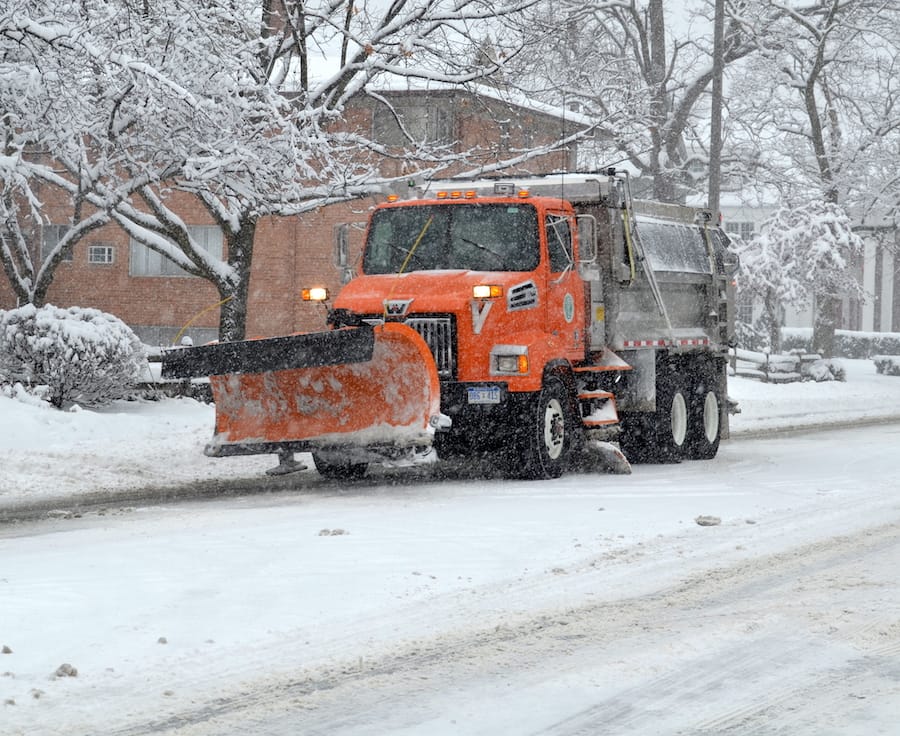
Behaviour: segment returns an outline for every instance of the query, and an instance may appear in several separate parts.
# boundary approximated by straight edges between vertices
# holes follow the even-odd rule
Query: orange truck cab
[[[571,387],[556,384],[571,382],[570,367],[584,362],[589,351],[588,314],[589,294],[577,268],[580,257],[578,219],[570,202],[557,198],[533,196],[524,188],[482,197],[472,192],[439,193],[433,198],[390,202],[376,208],[371,216],[358,277],[346,284],[335,301],[331,319],[336,327],[398,320],[413,327],[432,349],[441,381],[441,411],[453,421],[449,429],[434,439],[443,456],[508,450],[516,463],[521,462],[522,419],[553,375],[549,391],[562,421],[573,421],[576,411]]]

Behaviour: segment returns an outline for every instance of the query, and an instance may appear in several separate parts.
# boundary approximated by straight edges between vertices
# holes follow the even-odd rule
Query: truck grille
[[[448,380],[454,378],[456,374],[456,351],[454,322],[452,316],[430,316],[428,317],[411,317],[406,319],[405,323],[419,334],[429,347],[434,357],[439,377],[443,380]]]

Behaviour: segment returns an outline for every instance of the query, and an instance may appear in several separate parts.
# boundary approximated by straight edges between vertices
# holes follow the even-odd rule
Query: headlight
[[[476,299],[487,299],[498,298],[503,295],[503,288],[501,285],[481,284],[473,285],[473,297]]]
[[[495,346],[491,352],[491,372],[494,374],[517,375],[523,375],[529,373],[528,349],[524,346],[508,346]]]
[[[302,301],[326,301],[329,297],[328,290],[323,287],[313,287],[311,288],[302,289],[301,294]]]

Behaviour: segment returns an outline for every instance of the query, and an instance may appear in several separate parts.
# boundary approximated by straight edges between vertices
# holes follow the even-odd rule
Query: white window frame
[[[748,242],[752,237],[755,231],[755,224],[751,221],[730,221],[725,223],[725,229],[726,233],[738,235],[744,242]]]
[[[102,245],[96,244],[88,246],[88,263],[96,265],[112,265],[115,261],[115,250],[114,246],[108,245]]]
[[[136,278],[151,277],[159,277],[196,278],[169,259],[147,247],[132,237],[130,243],[129,275]],[[196,242],[208,253],[216,258],[222,258],[224,251],[224,236],[220,227],[213,225],[188,225],[188,231],[192,239]]]

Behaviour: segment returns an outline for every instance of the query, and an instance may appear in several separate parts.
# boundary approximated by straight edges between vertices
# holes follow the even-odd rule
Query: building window
[[[753,311],[754,302],[752,296],[742,294],[738,296],[736,304],[736,310],[735,317],[737,321],[749,325],[753,324]]]
[[[535,123],[531,118],[526,118],[520,128],[522,136],[522,145],[524,149],[529,150],[535,147]]]
[[[167,258],[147,247],[133,238],[130,239],[130,276],[164,276],[187,277],[192,275]],[[201,248],[214,257],[219,259],[223,258],[223,232],[218,226],[187,226],[188,231],[191,237]]]
[[[41,255],[41,261],[45,263],[53,251],[68,232],[71,226],[65,225],[57,225],[51,224],[42,226]],[[62,260],[66,262],[72,261],[72,253],[70,247],[68,251],[64,256]]]
[[[377,105],[373,112],[373,136],[375,141],[390,146],[400,146],[407,145],[411,142],[445,144],[453,141],[453,116],[450,110],[434,102],[418,101],[416,102],[394,102],[391,107],[384,105]]]
[[[92,264],[110,264],[114,263],[114,246],[94,245],[90,245],[88,251],[88,262]]]
[[[747,242],[752,238],[754,231],[754,223],[747,221],[737,221],[733,222],[725,222],[725,232],[738,235],[743,241]]]

